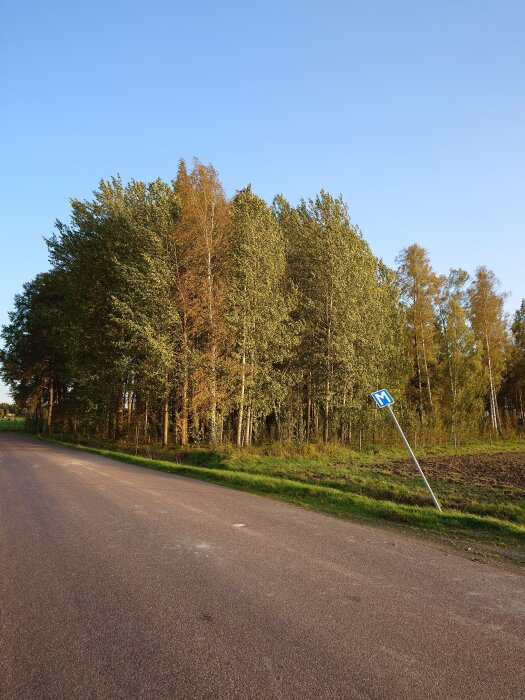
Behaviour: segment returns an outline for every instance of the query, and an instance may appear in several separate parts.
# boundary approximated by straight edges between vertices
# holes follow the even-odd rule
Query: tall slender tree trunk
[[[237,425],[237,438],[236,440],[238,449],[242,447],[242,438],[243,416],[244,408],[245,390],[246,368],[246,333],[245,320],[243,320],[243,341],[241,367],[241,385],[239,403],[239,407]]]
[[[36,400],[35,411],[35,419],[36,433],[40,432],[40,426],[41,410],[42,399],[41,392],[39,392],[38,397]]]
[[[188,445],[188,407],[189,403],[188,399],[189,381],[187,364],[184,370],[182,390],[182,399],[181,422],[181,446],[185,449]]]
[[[199,419],[196,401],[195,391],[193,391],[193,387],[191,387],[190,396],[190,408],[189,417],[190,433],[194,441],[200,441]]]
[[[306,427],[306,441],[309,441],[311,436],[311,424],[312,402],[312,386],[311,373],[310,373],[307,390],[308,393],[307,398],[307,404]]]
[[[162,401],[162,407],[161,411],[162,417],[162,446],[167,448],[169,440],[169,391],[170,387],[168,370],[166,369],[164,373],[164,393]]]
[[[452,351],[447,343],[447,352],[448,356],[447,360],[451,394],[452,398],[451,421],[451,436],[454,441],[455,446],[457,442],[457,437],[456,433],[457,425],[456,426],[457,418],[457,384],[455,379],[455,375],[452,363]]]
[[[491,422],[493,429],[497,430],[497,411],[496,396],[493,383],[491,377],[489,385],[490,398],[491,414]]]
[[[208,304],[210,331],[210,364],[211,386],[210,426],[210,441],[213,445],[216,441],[217,395],[216,362],[217,357],[216,334],[214,312],[213,276],[212,272],[211,244],[207,253],[207,271],[208,293]]]
[[[299,442],[303,443],[305,435],[304,405],[302,392],[298,390],[296,398],[297,425],[297,437]]]
[[[219,411],[219,417],[218,424],[219,428],[218,435],[219,444],[223,444],[224,428],[224,416],[223,411]]]
[[[487,357],[487,361],[489,376],[489,400],[491,423],[491,428],[498,431],[497,406],[495,398],[495,394],[492,370],[492,365],[489,340],[487,332],[485,332],[485,341]]]
[[[325,396],[325,412],[324,435],[324,441],[326,444],[329,440],[330,434],[329,424],[330,416],[330,397],[331,361],[331,339],[333,304],[333,292],[331,288],[329,298],[327,301],[327,325],[326,368],[327,372]]]
[[[495,414],[496,422],[496,427],[500,438],[503,438],[503,431],[502,427],[500,414],[497,401],[497,395],[493,386],[493,398]]]
[[[252,430],[253,424],[252,403],[251,399],[248,405],[247,409],[246,428],[246,436],[245,443],[247,447],[250,447],[252,443]]]
[[[121,375],[118,379],[118,385],[116,401],[115,429],[115,438],[119,438],[123,435],[124,419],[124,379]]]
[[[132,418],[133,406],[133,392],[129,391],[127,397],[128,404],[127,405],[127,425],[129,426],[131,422]]]
[[[329,426],[330,404],[330,380],[328,377],[326,384],[325,410],[324,433],[323,438],[325,443],[328,443],[329,439]]]
[[[162,423],[163,427],[162,432],[162,446],[167,448],[169,437],[169,400],[167,396],[164,396],[162,404]]]
[[[54,386],[52,381],[49,388],[49,399],[47,419],[47,433],[50,434],[51,430],[53,411],[54,391]]]
[[[414,334],[414,339],[416,358],[416,368],[418,388],[419,400],[418,414],[419,414],[420,423],[422,426],[423,418],[422,420],[423,412],[423,397],[422,384],[421,367],[420,360],[419,347],[417,337],[417,331]]]
[[[184,357],[183,381],[182,385],[181,408],[181,446],[185,448],[188,446],[188,432],[189,400],[188,396],[189,388],[189,346],[187,326],[187,318],[186,313],[183,313],[182,318],[182,341]]]
[[[420,324],[421,330],[421,336],[423,356],[425,371],[427,387],[429,399],[429,404],[432,409],[433,406],[430,377],[429,375],[425,343],[422,323]]]

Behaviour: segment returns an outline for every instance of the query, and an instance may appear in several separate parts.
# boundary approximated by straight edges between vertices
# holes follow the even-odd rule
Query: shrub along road
[[[0,434],[0,696],[8,700],[16,698],[310,698],[314,699],[405,698],[520,698],[525,687],[525,577],[518,572],[474,562],[392,530],[354,524],[264,498],[16,436]]]

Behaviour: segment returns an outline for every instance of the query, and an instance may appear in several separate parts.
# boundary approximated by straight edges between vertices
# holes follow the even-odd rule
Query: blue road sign
[[[409,453],[425,484],[438,511],[442,512],[441,508],[427,480],[425,475],[414,454],[392,409],[389,408],[389,412]],[[394,402],[394,400],[387,390],[384,389],[371,393],[371,395],[376,403],[381,408],[386,407],[390,407]]]
[[[394,403],[394,400],[386,389],[382,389],[371,394],[377,405],[381,408],[385,407]]]

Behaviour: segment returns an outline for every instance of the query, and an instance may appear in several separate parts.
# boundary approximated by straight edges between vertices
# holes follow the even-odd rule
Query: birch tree
[[[381,345],[391,334],[389,328],[381,329],[385,311],[394,318],[397,312],[392,307],[391,288],[381,276],[382,269],[359,231],[351,224],[346,205],[340,197],[335,199],[324,191],[315,198],[301,203],[294,213],[281,206],[283,223],[287,226],[290,275],[298,291],[298,303],[295,314],[301,330],[299,361],[308,385],[308,396],[313,399],[311,421],[317,433],[318,408],[322,406],[323,418],[322,438],[326,443],[337,430],[342,439],[341,419],[364,402],[378,374],[384,374],[380,367],[388,362],[388,356],[381,353]]]
[[[273,210],[248,187],[237,193],[232,202],[232,234],[229,242],[231,263],[227,302],[228,334],[232,342],[232,355],[235,367],[232,378],[237,388],[238,396],[236,400],[237,414],[235,441],[238,447],[250,444],[253,438],[253,428],[257,414],[271,411],[277,396],[281,394],[276,366],[282,362],[289,345],[290,324],[288,316],[292,301],[286,296],[285,281],[285,268],[286,264],[283,235]]]
[[[413,244],[402,250],[397,259],[398,267],[397,271],[401,296],[406,312],[406,332],[409,351],[413,362],[414,373],[412,384],[415,388],[415,397],[413,391],[409,392],[413,401],[415,399],[417,413],[422,424],[424,414],[432,410],[434,402],[432,373],[437,359],[436,318],[435,309],[442,280],[432,270],[427,251],[417,244]]]
[[[476,433],[481,422],[485,381],[485,376],[480,353],[476,345],[475,336],[468,322],[468,300],[466,287],[470,276],[463,270],[452,270],[443,285],[440,295],[438,307],[438,325],[440,332],[440,341],[437,376],[439,383],[438,397],[442,415],[451,437],[456,444],[461,436],[468,434],[469,430]]]
[[[517,427],[522,433],[525,421],[525,316],[525,300],[523,300],[518,310],[516,311],[512,321],[511,329],[512,333],[512,346],[510,360],[509,374],[507,382],[507,394],[510,400],[509,403],[513,405],[517,420]]]
[[[176,333],[170,302],[170,278],[166,252],[167,234],[178,211],[172,190],[159,181],[148,185],[133,181],[125,188],[118,177],[107,182],[102,181],[92,201],[72,200],[71,223],[67,226],[59,222],[56,233],[48,242],[52,263],[63,274],[70,331],[68,347],[72,374],[84,398],[99,418],[106,414],[108,435],[116,438],[123,433],[125,396],[130,394],[130,385],[137,385],[143,393],[150,392],[166,404],[168,398],[170,369],[174,360]],[[162,434],[167,441],[166,423]]]
[[[503,433],[498,406],[497,395],[502,383],[503,375],[506,365],[506,359],[508,348],[507,318],[504,309],[505,294],[498,293],[499,283],[493,272],[482,265],[477,268],[474,279],[468,291],[470,307],[470,320],[487,374],[488,383],[486,395],[489,408],[491,430],[497,430],[502,438]]]

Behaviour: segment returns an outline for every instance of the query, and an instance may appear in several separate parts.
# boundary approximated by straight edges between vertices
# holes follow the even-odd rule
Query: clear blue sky
[[[278,191],[294,202],[323,188],[346,199],[354,222],[359,225],[375,253],[391,265],[400,249],[415,241],[426,247],[439,274],[460,266],[472,272],[479,263],[490,266],[510,293],[507,309],[512,313],[525,295],[525,3],[521,0],[482,0],[291,2],[198,2],[93,0],[89,2],[0,2],[1,111],[0,194],[0,323],[5,323],[13,297],[23,283],[48,266],[43,238],[52,232],[55,218],[68,220],[68,197],[88,198],[100,179],[116,174],[146,180],[174,177],[179,157],[190,160],[194,155],[218,168],[228,196],[251,181],[255,191],[270,201]]]

